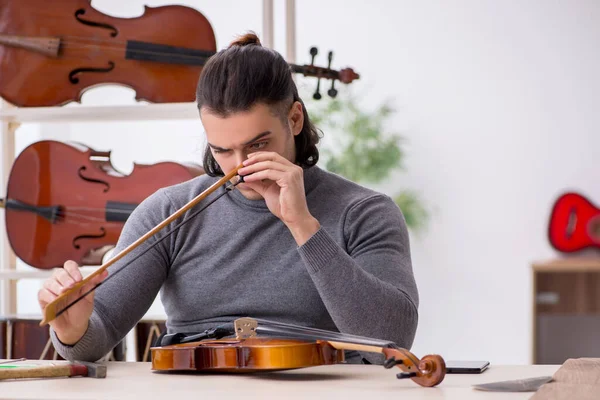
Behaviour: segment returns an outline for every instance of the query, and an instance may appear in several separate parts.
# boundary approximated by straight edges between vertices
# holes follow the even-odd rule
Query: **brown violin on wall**
[[[79,102],[84,91],[93,86],[108,84],[116,84],[132,88],[136,93],[136,99],[156,103],[195,101],[195,91],[201,70],[210,56],[215,54],[217,46],[213,28],[205,16],[193,8],[180,5],[153,7],[145,6],[143,15],[133,18],[111,17],[93,8],[90,0],[0,0],[0,96],[17,107],[58,106],[74,101]],[[349,68],[339,71],[317,66],[290,64],[292,71],[307,76],[349,83],[360,77]]]
[[[132,172],[126,176],[111,165],[110,152],[97,151],[82,145],[46,140],[34,143],[23,150],[16,159],[10,171],[6,199],[0,201],[0,206],[5,208],[6,230],[10,246],[21,260],[31,266],[41,269],[60,267],[68,260],[75,260],[81,265],[101,265],[103,255],[116,244],[125,222],[137,205],[158,189],[185,181],[204,174],[203,168],[195,163],[181,164],[173,162],[163,162],[150,165],[135,164]]]

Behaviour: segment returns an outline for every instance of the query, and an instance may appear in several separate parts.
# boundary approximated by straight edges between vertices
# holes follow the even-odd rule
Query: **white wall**
[[[600,57],[596,49],[600,33],[600,4],[590,1],[549,2],[543,1],[373,1],[369,7],[362,1],[334,0],[297,0],[297,63],[307,62],[309,46],[319,46],[318,64],[326,63],[326,51],[334,49],[334,68],[352,66],[362,77],[351,88],[361,94],[365,107],[374,107],[386,98],[394,98],[398,110],[389,127],[400,131],[407,140],[407,169],[379,187],[390,194],[405,188],[419,190],[433,213],[427,233],[412,238],[414,268],[421,294],[420,323],[413,351],[419,356],[436,351],[448,359],[487,359],[495,363],[529,363],[531,348],[531,297],[530,262],[556,256],[545,236],[550,207],[555,198],[566,189],[579,190],[600,204],[599,171],[595,162],[600,154],[600,117],[595,108],[600,99]],[[164,159],[185,160],[199,159],[203,142],[201,124],[189,122],[65,125],[58,131],[49,126],[42,128],[43,136],[83,141],[101,149],[112,149],[116,166],[129,171],[133,162],[152,162]],[[261,34],[261,1],[196,1],[179,2],[194,6],[207,15],[215,27],[219,48],[226,46],[234,35],[251,29]],[[92,2],[101,10],[120,16],[138,15],[143,4],[158,5],[167,1],[118,1],[100,0]],[[83,97],[86,104],[131,103],[132,93],[125,89],[99,88]],[[275,47],[285,55],[282,0],[276,4]],[[34,290],[20,294],[20,310],[36,310]]]

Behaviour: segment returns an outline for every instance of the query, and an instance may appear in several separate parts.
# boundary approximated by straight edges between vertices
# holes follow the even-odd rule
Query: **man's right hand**
[[[60,341],[67,345],[73,345],[84,335],[87,329],[89,320],[93,310],[94,290],[62,314],[49,323],[56,333]],[[64,292],[83,279],[77,263],[73,261],[66,261],[63,268],[57,268],[51,277],[44,281],[42,287],[38,293],[38,300],[40,307],[43,311],[47,304],[53,301]],[[108,271],[105,270],[86,284],[67,297],[67,302],[70,303],[102,281],[108,276]]]

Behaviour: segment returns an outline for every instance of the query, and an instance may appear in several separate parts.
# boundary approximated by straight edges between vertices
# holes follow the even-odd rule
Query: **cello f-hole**
[[[85,9],[78,9],[75,13],[75,18],[81,23],[86,25],[98,27],[110,30],[112,31],[110,34],[111,37],[116,37],[118,34],[118,30],[113,26],[109,24],[90,21],[85,20],[79,17],[84,14],[85,14]]]
[[[100,227],[101,233],[99,234],[93,235],[95,234],[82,235],[76,236],[73,240],[73,247],[76,249],[80,249],[80,245],[76,243],[80,240],[85,239],[94,239],[101,238],[105,236],[106,236],[106,231],[104,227]]]
[[[97,179],[87,177],[83,175],[83,172],[87,170],[86,166],[81,166],[78,171],[78,174],[80,178],[86,181],[94,183],[98,183],[104,185],[105,187],[103,190],[104,193],[108,192],[110,186],[107,182]]]
[[[109,61],[109,67],[103,68],[78,68],[74,70],[69,73],[69,81],[74,84],[80,83],[79,82],[79,78],[75,75],[82,73],[90,72],[95,73],[106,73],[111,71],[115,67],[115,63],[111,61]]]

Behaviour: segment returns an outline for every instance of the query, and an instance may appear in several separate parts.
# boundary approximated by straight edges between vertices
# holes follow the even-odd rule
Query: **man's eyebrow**
[[[271,131],[264,131],[256,136],[252,139],[242,144],[247,145],[261,138],[270,134],[271,134]]]
[[[255,141],[268,135],[271,134],[271,131],[264,131],[256,136],[250,140],[244,143],[243,144],[243,145],[247,145],[254,142]],[[208,143],[210,147],[211,147],[216,150],[224,151],[229,150],[218,146]]]
[[[216,146],[210,143],[207,144],[212,148],[216,150],[222,151],[226,151],[227,149],[222,148],[218,146]]]

